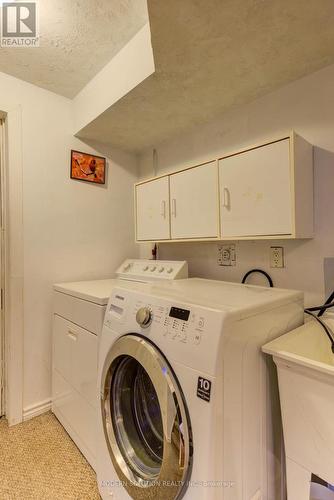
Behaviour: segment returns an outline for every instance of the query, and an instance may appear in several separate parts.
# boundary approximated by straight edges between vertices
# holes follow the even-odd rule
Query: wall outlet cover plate
[[[222,245],[218,245],[218,264],[221,266],[235,266],[236,264],[236,251],[235,244],[226,244]]]
[[[284,248],[282,247],[270,247],[270,267],[273,268],[284,268]]]

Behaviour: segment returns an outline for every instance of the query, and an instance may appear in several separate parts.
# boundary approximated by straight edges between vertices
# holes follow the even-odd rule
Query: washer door
[[[133,499],[143,498],[143,489],[146,489],[145,498],[169,500],[181,499],[185,492],[191,471],[192,459],[192,436],[189,416],[185,404],[182,392],[169,365],[157,348],[145,339],[134,335],[128,335],[118,339],[111,349],[105,362],[102,380],[102,417],[105,436],[112,461],[120,481]]]

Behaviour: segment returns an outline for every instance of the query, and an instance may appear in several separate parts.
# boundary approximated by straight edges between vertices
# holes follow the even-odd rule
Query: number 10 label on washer
[[[197,397],[198,397],[208,402],[210,402],[211,394],[211,389],[212,385],[211,381],[208,380],[201,377],[198,378],[197,393]]]

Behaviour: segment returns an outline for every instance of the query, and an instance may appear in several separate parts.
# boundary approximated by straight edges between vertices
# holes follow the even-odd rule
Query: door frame
[[[4,390],[5,396],[3,409],[10,426],[23,421],[23,354],[24,350],[23,337],[23,319],[24,315],[23,300],[23,180],[22,143],[22,109],[20,105],[9,109],[0,104],[1,113],[5,115],[4,120],[4,158],[1,175],[2,181],[2,222],[1,239],[3,243],[3,282],[2,286],[4,290],[3,301],[4,341],[5,346],[4,353],[4,364],[5,380]]]
[[[3,309],[4,303],[4,283],[5,279],[4,270],[4,253],[5,249],[4,226],[3,216],[4,212],[4,201],[3,197],[5,181],[4,176],[5,171],[4,167],[5,157],[5,123],[4,121],[5,117],[0,111],[0,418],[5,414],[5,363],[6,359],[5,352],[4,318],[4,313]]]

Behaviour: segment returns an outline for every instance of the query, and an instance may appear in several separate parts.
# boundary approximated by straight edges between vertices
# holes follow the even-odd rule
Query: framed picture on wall
[[[81,152],[73,150],[71,150],[71,166],[70,177],[77,180],[86,181],[99,184],[105,184],[106,170],[106,158]]]

